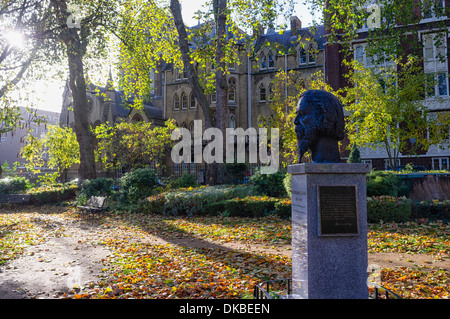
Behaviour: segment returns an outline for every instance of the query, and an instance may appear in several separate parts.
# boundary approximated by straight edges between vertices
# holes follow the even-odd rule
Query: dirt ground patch
[[[68,223],[61,219],[65,225],[64,236],[54,237],[41,244],[28,247],[22,257],[9,262],[0,269],[0,298],[6,299],[37,298],[57,298],[72,291],[73,286],[82,286],[98,280],[101,276],[102,262],[110,252],[103,246],[97,244],[102,235],[95,230],[84,227],[79,223]]]
[[[105,276],[102,271],[103,263],[111,253],[106,246],[100,243],[106,238],[126,236],[125,230],[116,229],[112,226],[107,226],[88,220],[67,218],[60,214],[44,215],[40,217],[50,227],[58,227],[64,230],[61,235],[52,237],[40,244],[28,247],[21,257],[0,266],[0,299],[15,299],[32,298],[53,299],[60,298],[71,293],[74,287],[84,287],[93,282],[98,282]],[[148,236],[132,239],[138,242],[144,242],[152,244],[165,244],[176,245],[191,248],[209,248],[239,251],[256,252],[291,256],[291,245],[279,245],[245,244],[235,242],[225,243],[220,243],[193,238],[171,239],[159,237],[148,234]],[[376,264],[383,268],[406,267],[420,267],[424,269],[441,269],[450,270],[450,264],[448,259],[440,260],[434,260],[432,255],[424,254],[389,253],[369,253],[369,264]]]

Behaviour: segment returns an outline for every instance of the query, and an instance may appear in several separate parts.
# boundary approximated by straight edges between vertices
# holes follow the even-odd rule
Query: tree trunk
[[[84,75],[83,56],[84,58],[86,48],[81,39],[77,28],[69,28],[65,25],[68,16],[67,5],[66,1],[56,0],[52,0],[52,3],[55,8],[60,25],[65,27],[62,32],[61,39],[64,43],[66,47],[68,60],[69,72],[69,84],[73,98],[73,106],[75,125],[75,131],[80,148],[80,165],[78,170],[80,183],[86,179],[92,179],[96,178],[96,174],[94,148],[94,137],[90,129],[90,124],[88,118],[87,106],[88,102],[86,92],[86,84]]]
[[[78,171],[80,180],[96,178],[94,147],[94,137],[90,129],[90,124],[87,116],[88,112],[87,107],[88,102],[86,94],[86,87],[82,59],[80,55],[71,53],[71,49],[69,47],[68,50],[69,72],[70,70],[69,83],[73,97],[73,105],[75,124],[75,131],[80,148],[80,165]]]
[[[208,100],[202,88],[196,71],[190,55],[189,46],[186,29],[182,17],[180,4],[178,0],[170,0],[170,7],[174,21],[176,27],[179,35],[178,40],[185,70],[187,74],[188,80],[194,95],[198,102],[203,113],[205,124],[205,129],[213,127],[212,114]],[[214,164],[206,164],[205,181],[214,184],[217,182],[217,164],[213,163]]]
[[[170,7],[174,21],[176,27],[179,35],[179,45],[185,70],[187,74],[188,80],[194,95],[196,98],[202,110],[204,117],[205,125],[205,129],[212,127],[212,118],[210,106],[204,91],[201,87],[199,79],[190,55],[189,46],[185,25],[183,21],[180,4],[178,0],[170,0]]]
[[[225,73],[226,69],[225,48],[227,39],[226,28],[227,12],[226,14],[227,6],[227,0],[213,0],[214,8],[214,14],[216,26],[216,54],[215,58],[216,72],[215,77],[216,85],[216,126],[221,130],[223,138],[223,145],[224,149],[223,153],[225,159],[226,137],[226,130],[228,122],[228,88],[227,77]],[[220,183],[223,182],[225,164],[219,164],[217,167],[217,171],[216,182]]]

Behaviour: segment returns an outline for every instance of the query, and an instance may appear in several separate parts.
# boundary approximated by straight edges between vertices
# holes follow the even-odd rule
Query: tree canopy
[[[98,145],[96,151],[96,156],[99,162],[103,163],[105,169],[109,171],[125,168],[125,169],[144,168],[153,165],[157,168],[164,169],[164,160],[169,148],[173,145],[171,138],[171,133],[175,126],[173,120],[167,120],[164,127],[155,126],[151,123],[143,122],[129,123],[123,122],[112,126],[105,124],[100,125],[95,128],[95,135],[98,141]]]
[[[75,134],[71,128],[63,128],[58,125],[49,125],[47,135],[42,138],[37,138],[30,134],[26,137],[26,144],[21,151],[22,155],[27,161],[26,166],[28,170],[34,173],[41,173],[40,169],[46,166],[53,169],[56,169],[61,182],[64,183],[66,180],[67,169],[80,162],[79,147]]]

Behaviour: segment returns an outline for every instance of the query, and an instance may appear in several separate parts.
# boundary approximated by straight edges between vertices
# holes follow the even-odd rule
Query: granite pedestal
[[[292,230],[293,298],[322,299],[368,299],[367,272],[367,234],[366,175],[370,170],[369,164],[308,164],[289,165],[288,171],[292,176]]]

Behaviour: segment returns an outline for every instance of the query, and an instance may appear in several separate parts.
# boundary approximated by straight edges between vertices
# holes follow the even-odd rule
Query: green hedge
[[[286,198],[277,198],[265,196],[255,196],[252,191],[252,187],[247,185],[239,186],[204,186],[196,188],[188,188],[171,191],[149,197],[140,203],[139,210],[143,213],[183,216],[199,216],[206,215],[213,216],[222,215],[226,216],[259,217],[274,213],[281,218],[291,218],[291,200]],[[450,220],[450,201],[438,202],[423,202],[413,205],[413,201],[404,197],[380,196],[376,196],[367,198],[367,219],[369,223],[390,222],[405,222],[413,218],[424,218],[444,220]]]
[[[31,195],[31,203],[37,205],[42,205],[54,203],[71,200],[75,198],[78,188],[76,185],[71,184],[63,186],[61,185],[51,186],[47,186],[31,189],[27,193]]]
[[[120,201],[126,203],[137,203],[148,196],[152,195],[154,190],[158,185],[158,180],[154,170],[145,168],[143,169],[136,169],[126,174],[120,179],[120,183],[121,187],[119,192],[120,194]]]
[[[178,189],[180,190],[163,193],[149,197],[140,203],[138,210],[145,213],[181,216],[216,216],[220,215],[224,216],[243,217],[261,217],[271,214],[275,214],[283,218],[289,218],[291,215],[291,207],[290,200],[276,198],[265,196],[256,196],[252,195],[253,190],[251,186],[245,185],[237,186],[203,186],[198,188]]]
[[[400,186],[400,182],[397,176],[393,172],[381,171],[373,171],[368,174],[366,179],[367,181],[367,197],[380,196],[390,196],[394,197],[398,196],[399,186]]]
[[[419,218],[426,218],[431,220],[435,220],[450,221],[450,200],[440,201],[435,200],[433,201],[423,201],[415,204],[414,211],[414,217]]]
[[[174,190],[149,197],[142,201],[139,206],[140,211],[152,213],[158,213],[166,215],[181,216],[217,215],[213,208],[214,204],[224,200],[251,195],[253,191],[251,187],[245,186],[203,186],[196,188],[187,188]]]
[[[196,187],[198,184],[195,175],[191,174],[187,174],[180,176],[174,183],[173,187],[176,188],[181,188]]]
[[[243,198],[235,198],[215,203],[210,206],[213,212],[218,213],[224,216],[229,217],[261,217],[266,216],[274,212],[276,203],[279,199],[267,197],[253,196],[248,196]]]
[[[412,201],[404,197],[399,198],[390,196],[380,196],[378,197],[372,197],[367,199],[367,221],[370,223],[377,223],[381,221],[386,222],[405,222],[409,220],[412,212]]]
[[[286,176],[286,172],[281,170],[273,174],[261,174],[258,169],[255,175],[251,176],[250,180],[254,187],[255,191],[257,195],[283,198],[287,196],[287,193],[284,184],[284,180]]]
[[[113,188],[114,184],[114,180],[111,178],[99,178],[95,179],[89,180],[84,180],[81,187],[80,194],[88,198],[88,199],[92,196],[102,196],[106,197],[112,195],[114,192]]]
[[[5,178],[0,180],[0,194],[24,194],[27,189],[31,188],[31,185],[29,181],[24,177],[14,177],[10,178]]]
[[[289,199],[281,199],[275,203],[275,214],[282,218],[289,219],[287,218],[291,218],[292,214],[291,204],[291,200]]]

